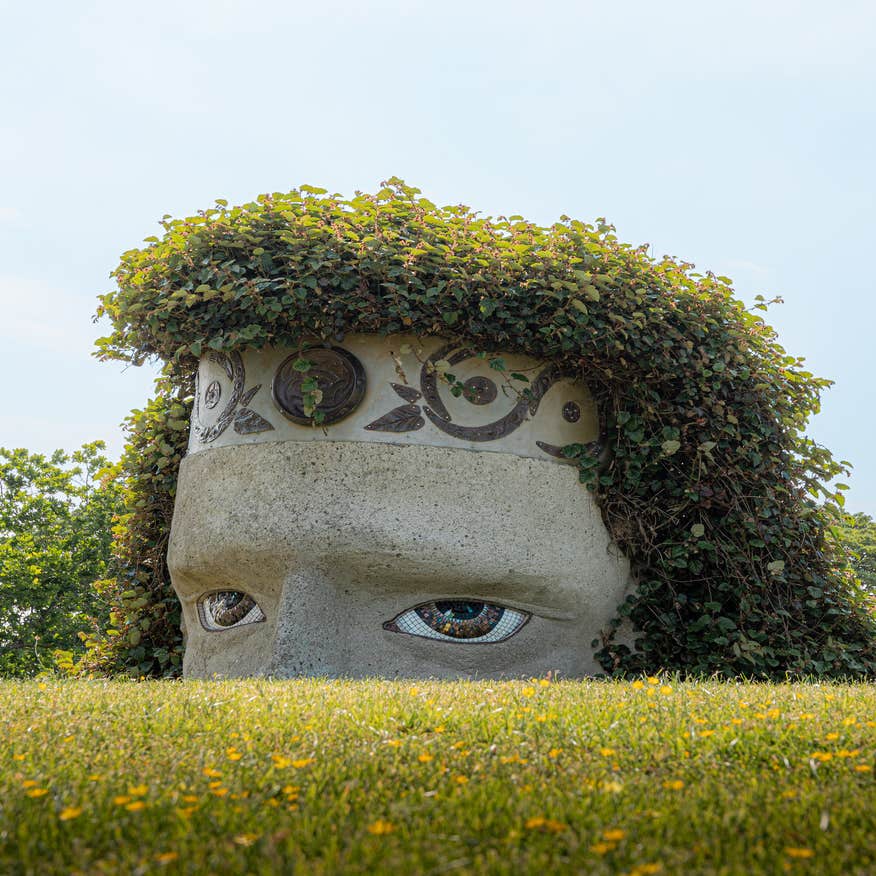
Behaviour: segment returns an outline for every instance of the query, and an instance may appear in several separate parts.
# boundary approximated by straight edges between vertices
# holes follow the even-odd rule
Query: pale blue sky
[[[876,195],[876,7],[866,2],[527,2],[270,2],[225,0],[0,2],[0,370],[3,380],[0,445],[48,450],[102,437],[116,454],[121,446],[120,420],[150,394],[150,373],[90,360],[90,341],[103,331],[89,319],[120,253],[155,232],[161,214],[188,215],[222,196],[233,202],[307,182],[348,194],[398,174],[439,203],[465,202],[486,213],[518,213],[547,224],[563,213],[583,219],[607,216],[623,238],[733,277],[740,297],[783,295],[786,303],[768,314],[788,352],[806,357],[812,371],[836,381],[810,431],[814,438],[855,464],[848,507],[876,514],[876,461],[871,449],[873,427],[874,283],[870,269]]]

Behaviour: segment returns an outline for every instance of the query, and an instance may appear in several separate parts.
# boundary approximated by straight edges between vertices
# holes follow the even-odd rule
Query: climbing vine
[[[179,662],[178,614],[164,561],[177,470],[184,450],[193,374],[202,352],[294,345],[305,337],[336,339],[351,331],[451,336],[485,351],[524,352],[572,368],[589,386],[598,405],[609,452],[596,458],[586,446],[571,445],[564,452],[578,463],[581,482],[596,498],[612,537],[632,562],[639,587],[617,613],[639,632],[635,651],[616,642],[613,629],[593,645],[606,672],[673,670],[776,678],[788,674],[876,676],[876,621],[872,604],[839,560],[832,533],[844,496],[829,485],[845,468],[804,434],[828,382],[805,371],[802,360],[785,353],[761,315],[734,298],[731,281],[670,258],[652,259],[644,248],[619,242],[611,225],[568,219],[544,228],[517,216],[486,218],[463,206],[439,207],[396,178],[377,192],[347,199],[307,185],[230,208],[224,200],[193,217],[162,220],[164,233],[123,254],[115,272],[116,288],[100,298],[99,314],[110,317],[113,333],[97,342],[100,357],[139,364],[152,358],[166,363],[157,398],[132,417],[125,463],[130,485],[130,512],[117,533],[117,550],[130,579],[119,584],[115,636],[94,643],[85,668],[173,674]]]

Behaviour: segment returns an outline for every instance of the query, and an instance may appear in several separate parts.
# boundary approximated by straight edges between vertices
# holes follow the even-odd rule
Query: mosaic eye
[[[500,642],[514,635],[532,617],[529,613],[479,601],[459,600],[441,600],[427,603],[403,612],[391,621],[384,624],[385,630],[444,641],[454,641],[467,644]]]
[[[202,626],[209,631],[220,631],[255,623],[266,621],[266,617],[259,606],[252,597],[242,591],[219,591],[207,595],[201,598],[198,603],[198,613]]]

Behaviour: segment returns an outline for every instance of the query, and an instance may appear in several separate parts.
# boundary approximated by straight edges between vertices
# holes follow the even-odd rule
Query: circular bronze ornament
[[[362,401],[366,390],[366,377],[365,370],[359,359],[349,352],[339,347],[312,347],[286,358],[277,369],[272,384],[272,395],[275,403],[285,417],[301,425],[313,425],[313,418],[305,415],[302,385],[308,379],[315,379],[322,398],[315,410],[323,414],[322,426],[338,422],[354,411]],[[312,366],[305,372],[296,370],[292,365],[298,360],[307,360]]]
[[[204,396],[205,407],[209,409],[215,408],[219,403],[221,396],[221,385],[217,380],[213,380],[206,388]]]
[[[496,399],[498,394],[497,386],[494,381],[487,377],[479,376],[474,376],[465,381],[464,386],[464,397],[473,404],[478,405],[487,405]]]
[[[577,402],[570,401],[565,404],[562,410],[563,418],[570,423],[575,423],[579,421],[581,414],[580,406]]]

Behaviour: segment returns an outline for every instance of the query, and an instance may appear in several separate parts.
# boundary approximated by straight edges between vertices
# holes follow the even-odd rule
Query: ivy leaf
[[[669,456],[673,455],[681,448],[681,443],[677,440],[666,440],[660,445],[665,456]]]
[[[690,531],[694,538],[701,538],[705,533],[705,527],[702,523],[697,523],[692,526]]]

